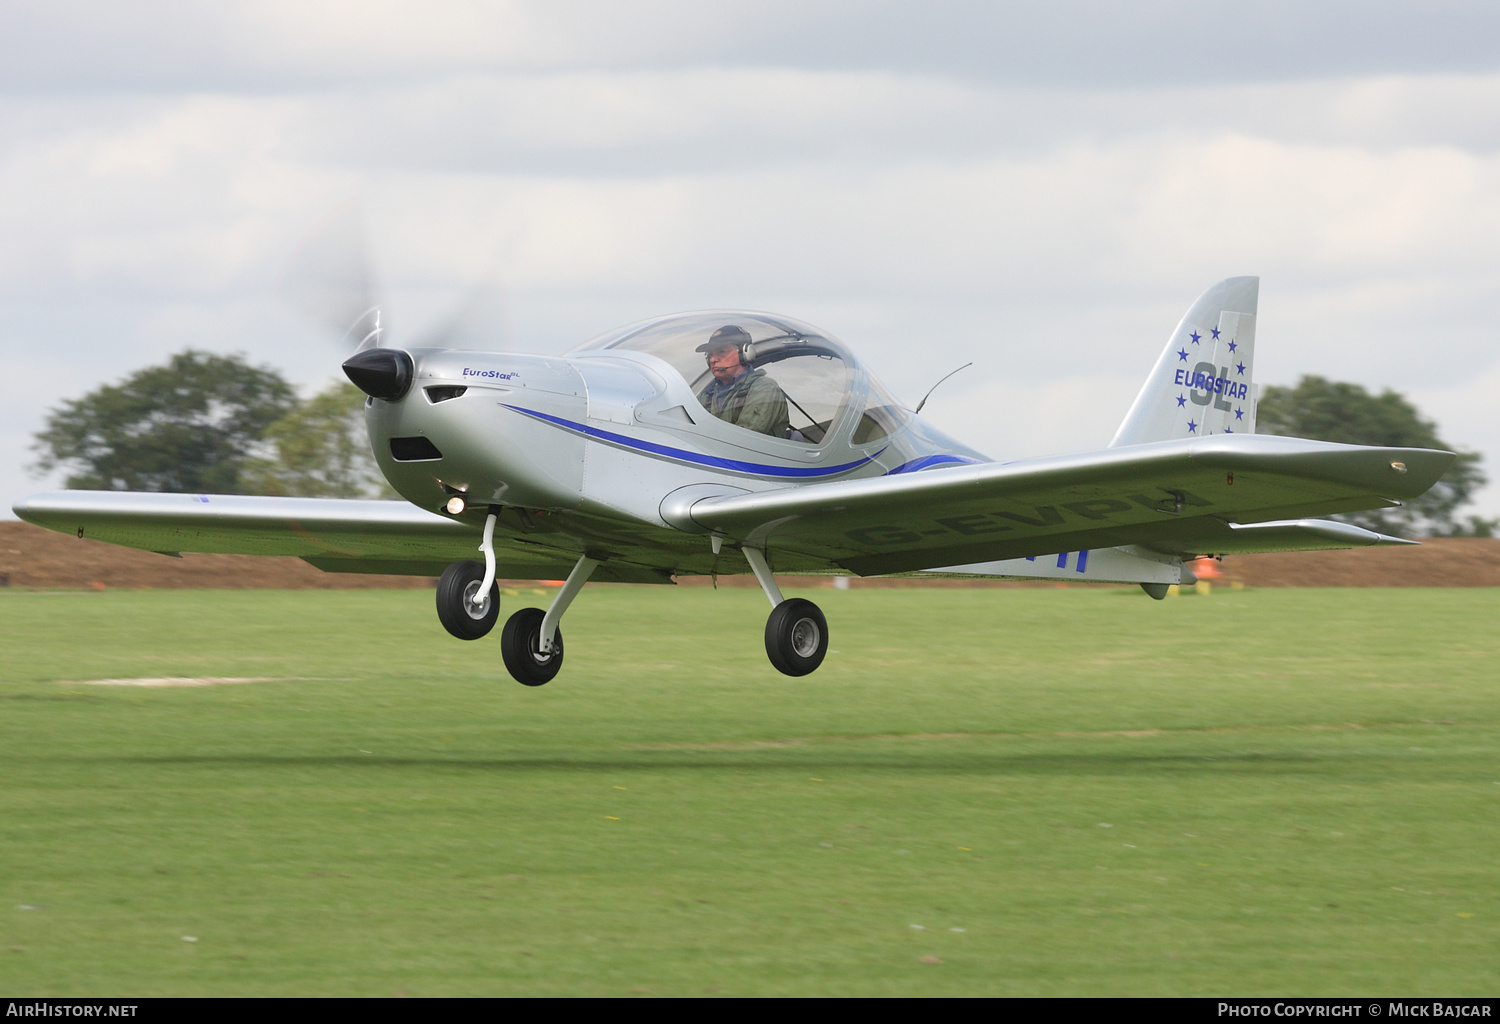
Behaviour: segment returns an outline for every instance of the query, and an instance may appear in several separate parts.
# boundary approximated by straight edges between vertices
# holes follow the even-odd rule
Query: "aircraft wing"
[[[296,556],[325,571],[425,575],[440,575],[452,561],[483,558],[477,551],[482,532],[470,524],[435,514],[403,501],[362,500],[72,490],[31,495],[13,507],[20,519],[57,531],[161,553],[198,552]],[[572,569],[576,554],[533,544],[509,531],[498,528],[493,541],[500,578],[561,579]],[[668,574],[636,566],[607,564],[595,572],[596,580],[670,583]]]
[[[685,509],[662,511],[680,527],[719,534],[745,545],[825,557],[859,575],[884,574],[1133,544],[1172,556],[1393,543],[1396,539],[1336,523],[1284,521],[1394,505],[1428,491],[1456,456],[1435,450],[1361,447],[1274,436],[1228,435],[1133,445],[1102,451],[1000,464],[992,463],[727,496],[702,497]]]

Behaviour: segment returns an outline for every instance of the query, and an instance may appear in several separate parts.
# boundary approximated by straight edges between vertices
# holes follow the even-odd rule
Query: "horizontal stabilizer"
[[[1230,524],[1229,546],[1218,553],[1241,553],[1332,549],[1380,546],[1414,545],[1418,542],[1385,535],[1345,523],[1320,519],[1303,519],[1242,525]]]

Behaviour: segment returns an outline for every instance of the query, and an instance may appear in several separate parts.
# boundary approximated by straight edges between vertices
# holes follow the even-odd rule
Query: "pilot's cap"
[[[747,332],[737,325],[726,325],[716,330],[707,342],[696,347],[695,351],[711,354],[721,349],[731,347],[741,347],[751,342],[751,337]]]

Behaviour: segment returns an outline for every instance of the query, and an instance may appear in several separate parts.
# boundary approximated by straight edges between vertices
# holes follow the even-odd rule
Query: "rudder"
[[[1215,285],[1198,298],[1179,323],[1109,447],[1226,433],[1254,433],[1257,390],[1252,378],[1259,277],[1249,276],[1226,279]]]

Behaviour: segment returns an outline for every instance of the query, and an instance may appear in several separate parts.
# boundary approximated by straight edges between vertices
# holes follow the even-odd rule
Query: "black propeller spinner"
[[[357,352],[343,363],[342,367],[347,377],[366,394],[376,398],[394,401],[403,397],[410,389],[414,376],[414,365],[411,356],[404,351],[384,348],[372,348]]]

